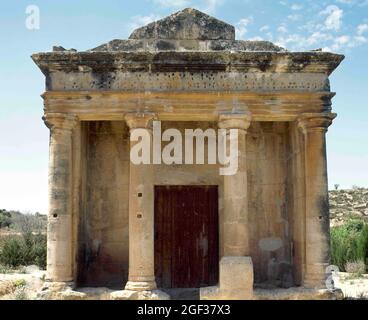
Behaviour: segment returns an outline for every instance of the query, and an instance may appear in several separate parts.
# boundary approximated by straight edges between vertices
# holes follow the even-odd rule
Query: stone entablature
[[[319,91],[329,91],[328,75],[336,68],[344,56],[329,53],[317,52],[295,53],[255,52],[210,52],[179,52],[161,53],[117,52],[96,52],[40,53],[32,56],[47,78],[47,91],[81,91],[85,90],[100,91],[112,90],[127,91],[257,91],[263,92],[280,91],[287,91],[291,92],[300,91],[314,92]]]
[[[219,114],[233,112],[251,112],[254,121],[295,121],[301,113],[329,113],[331,109],[331,98],[336,94],[329,92],[303,93],[304,92],[286,93],[274,92],[269,93],[239,92],[226,92],[220,93],[210,92],[206,93],[184,92],[160,92],[156,93],[150,92],[102,92],[81,91],[75,92],[49,92],[43,94],[45,105],[47,112],[63,112],[77,114],[80,120],[124,120],[124,114],[139,111],[147,111],[156,113],[158,119],[164,121],[217,121]]]

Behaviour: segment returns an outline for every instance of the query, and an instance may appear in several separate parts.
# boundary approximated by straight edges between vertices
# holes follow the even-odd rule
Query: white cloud
[[[364,44],[368,43],[368,38],[361,36],[357,36],[343,35],[335,37],[332,34],[318,31],[308,36],[305,36],[301,34],[289,34],[284,36],[282,35],[277,39],[276,44],[281,46],[292,50],[299,51],[310,50],[316,48],[322,48],[323,51],[335,52],[353,48]]]
[[[367,38],[363,36],[356,36],[355,35],[354,40],[357,45],[362,44],[368,43],[368,38]]]
[[[273,37],[273,34],[270,32],[266,33],[266,34],[268,38],[268,40],[272,41]]]
[[[269,30],[271,28],[267,25],[262,26],[259,30],[260,32],[264,32]]]
[[[159,5],[162,7],[183,7],[189,5],[191,1],[189,0],[153,0],[154,3]]]
[[[280,25],[277,29],[278,32],[283,33],[287,33],[288,31],[288,30],[285,25]]]
[[[301,17],[301,15],[297,14],[290,14],[292,15],[288,15],[288,19],[292,21],[296,21],[300,19]]]
[[[358,24],[357,30],[357,34],[359,35],[363,35],[363,32],[364,34],[367,30],[368,32],[368,24],[360,24],[359,26]]]
[[[236,30],[237,38],[242,39],[247,32],[247,27],[248,25],[253,23],[254,20],[252,16],[248,16],[250,17],[244,18],[242,19],[237,22],[235,28]]]
[[[333,38],[332,35],[324,33],[318,31],[316,32],[315,32],[306,39],[307,44],[310,45],[320,44],[321,43],[332,39]]]
[[[298,4],[292,4],[291,9],[295,11],[301,10],[303,7],[302,5]]]
[[[337,0],[336,2],[344,4],[351,4],[355,2],[354,0]]]
[[[338,7],[334,5],[330,5],[326,7],[327,8],[319,13],[322,15],[327,15],[327,16],[324,23],[326,28],[329,30],[333,30],[337,31],[341,28],[342,22],[343,10]]]
[[[342,46],[340,45],[344,45],[348,43],[350,39],[350,37],[346,35],[342,35],[344,36],[337,37],[334,41],[336,44]]]
[[[204,8],[201,10],[209,14],[214,14],[216,11],[217,7],[221,6],[223,4],[224,0],[204,0]]]
[[[341,4],[353,6],[357,5],[359,7],[363,7],[368,5],[368,0],[336,0],[337,3],[341,3]]]
[[[368,39],[362,36],[357,36],[353,37],[346,35],[341,35],[343,36],[336,37],[331,45],[331,46],[327,48],[331,50],[329,51],[335,51],[342,50],[348,48],[353,48],[362,44],[365,44],[368,40]]]
[[[161,17],[157,15],[152,14],[148,16],[142,16],[140,15],[134,16],[131,18],[132,22],[129,26],[130,30],[134,30],[142,26],[144,26],[150,23],[158,20],[162,18]]]

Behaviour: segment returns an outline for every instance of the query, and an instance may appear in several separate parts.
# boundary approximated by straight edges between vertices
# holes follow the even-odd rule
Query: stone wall
[[[86,179],[84,190],[84,209],[81,213],[81,228],[78,265],[79,269],[79,283],[91,286],[122,286],[127,279],[128,273],[128,217],[129,173],[129,144],[126,126],[124,122],[117,121],[113,122],[98,121],[85,123],[84,128],[86,139],[85,161]]]
[[[253,122],[248,130],[247,143],[248,184],[249,204],[250,241],[251,253],[254,269],[254,279],[255,283],[280,286],[288,286],[292,285],[291,263],[292,259],[291,252],[290,217],[291,213],[288,204],[288,178],[289,174],[288,161],[290,154],[288,132],[289,125],[284,122]]]

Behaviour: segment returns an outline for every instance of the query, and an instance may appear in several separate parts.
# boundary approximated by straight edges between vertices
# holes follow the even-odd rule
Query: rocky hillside
[[[341,225],[348,219],[354,218],[363,219],[368,222],[368,188],[354,188],[352,189],[338,190],[334,190],[329,192],[330,205],[330,210],[331,226]]]

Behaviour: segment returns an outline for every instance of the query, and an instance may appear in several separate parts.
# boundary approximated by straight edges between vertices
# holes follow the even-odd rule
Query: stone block
[[[228,256],[222,258],[220,262],[220,279],[219,286],[200,288],[200,300],[249,300],[253,299],[253,265],[251,257],[237,256]]]
[[[125,290],[119,290],[121,291],[116,291],[112,293],[111,292],[110,299],[113,300],[137,300],[138,298],[138,293],[137,291]]]
[[[238,289],[251,290],[253,287],[253,266],[251,257],[223,257],[220,262],[220,289]]]

